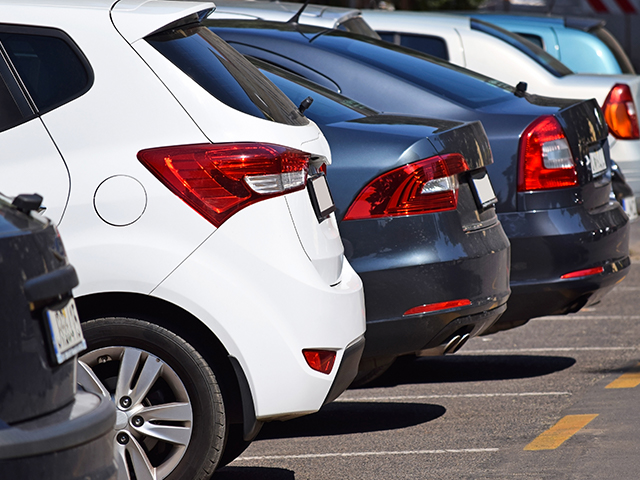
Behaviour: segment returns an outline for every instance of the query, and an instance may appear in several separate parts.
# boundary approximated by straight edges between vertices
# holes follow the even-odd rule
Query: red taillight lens
[[[453,153],[421,160],[398,168],[383,174],[372,181],[361,191],[349,208],[343,220],[351,220],[423,214],[456,209],[457,205],[458,191],[458,183],[457,174],[469,170],[467,163],[462,155]]]
[[[447,301],[438,303],[430,304],[423,305],[412,308],[403,313],[404,316],[411,315],[426,313],[435,311],[455,308],[463,306],[467,306],[471,304],[471,301],[467,299],[458,299],[460,300]]]
[[[306,349],[302,352],[308,364],[312,369],[325,374],[330,374],[336,359],[336,352],[328,350],[314,350]]]
[[[609,93],[602,107],[605,119],[612,135],[621,139],[639,139],[640,137],[636,108],[629,86],[625,84],[616,84]]]
[[[214,225],[218,227],[236,212],[256,202],[288,192],[305,188],[310,155],[300,151],[276,145],[251,143],[239,143],[237,144],[203,144],[163,147],[143,150],[138,153],[138,159],[169,189]]]
[[[596,267],[572,272],[565,274],[560,277],[562,279],[568,279],[577,278],[595,275],[599,274],[604,272],[604,269],[601,265],[600,267]]]
[[[518,191],[543,190],[573,186],[578,183],[576,170],[571,150],[561,126],[553,116],[544,116],[537,119],[529,125],[520,138],[518,187]]]

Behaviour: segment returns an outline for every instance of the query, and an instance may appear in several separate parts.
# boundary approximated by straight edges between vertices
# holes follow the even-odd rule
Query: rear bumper
[[[349,387],[358,372],[358,366],[364,349],[365,343],[364,335],[357,340],[345,349],[340,367],[336,375],[332,386],[323,404],[331,403],[334,400]]]
[[[22,478],[26,479],[45,478],[53,480],[80,480],[90,478],[109,480],[115,480],[117,476],[116,467],[113,460],[113,428],[115,421],[115,405],[109,400],[87,392],[78,391],[72,403],[59,410],[33,420],[16,424],[0,430],[0,478]]]
[[[351,254],[350,262],[363,281],[365,296],[367,330],[363,358],[390,357],[412,353],[438,346],[449,341],[451,337],[460,332],[474,336],[480,333],[498,318],[509,295],[509,271],[510,249],[508,240],[498,221],[487,228],[465,232],[458,223],[453,223],[457,216],[456,211],[451,215],[405,217],[390,221],[364,221],[342,222],[340,226],[346,251]],[[461,299],[470,300],[470,305],[420,314],[403,315],[414,307]]]
[[[512,294],[508,302],[508,310],[491,330],[496,331],[525,323],[528,319],[540,316],[570,313],[597,301],[626,276],[630,264],[629,255],[629,224],[627,216],[616,201],[592,212],[588,212],[581,206],[563,209],[507,214],[501,214],[500,218],[512,243],[511,286]],[[561,279],[564,274],[602,266],[604,271],[596,275],[570,279]]]

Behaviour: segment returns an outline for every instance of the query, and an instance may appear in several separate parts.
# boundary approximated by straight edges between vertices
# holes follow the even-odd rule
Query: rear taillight
[[[163,184],[200,214],[217,227],[238,211],[256,202],[288,192],[299,190],[305,187],[310,155],[300,151],[276,145],[252,143],[239,143],[235,144],[203,144],[163,147],[143,150],[138,153],[138,158]]]
[[[578,183],[577,174],[571,150],[561,126],[553,116],[543,116],[531,123],[525,130],[520,139],[518,183],[518,191],[543,190],[574,186]]]
[[[560,277],[562,279],[571,279],[578,278],[600,274],[604,272],[604,268],[601,266],[597,267],[586,269],[576,271],[565,274]]]
[[[383,174],[372,181],[362,190],[347,211],[344,220],[350,220],[422,214],[457,209],[458,189],[458,174],[470,170],[462,155],[454,153],[424,159],[398,168]]]
[[[442,302],[431,304],[426,304],[414,307],[404,312],[404,316],[420,314],[456,308],[471,305],[471,301],[468,299],[461,299],[455,300]]]
[[[616,84],[609,93],[602,107],[605,119],[612,135],[617,138],[622,139],[640,139],[640,132],[638,123],[636,107],[629,86],[625,84]]]

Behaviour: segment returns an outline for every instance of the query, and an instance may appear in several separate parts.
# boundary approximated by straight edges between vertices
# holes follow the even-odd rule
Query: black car
[[[37,195],[21,195],[12,200],[0,194],[0,290],[3,294],[0,320],[0,479],[88,480],[116,480],[117,472],[113,459],[113,430],[116,417],[115,409],[109,398],[78,390],[76,385],[77,353],[86,347],[71,291],[78,283],[76,272],[68,262],[61,240],[53,224],[43,217],[31,213],[39,208],[42,198]]]
[[[514,87],[416,51],[352,33],[289,23],[276,23],[260,21],[210,20],[206,23],[210,28],[242,53],[279,66],[379,110],[465,121],[481,120],[489,139],[495,162],[487,168],[498,198],[497,214],[511,243],[511,293],[507,311],[489,331],[495,331],[523,324],[533,317],[574,312],[598,300],[627,274],[630,264],[628,245],[629,226],[627,217],[618,203],[611,200],[611,173],[606,123],[595,100],[554,99],[529,95],[522,86]]]
[[[481,124],[398,115],[382,114],[293,74],[254,59],[256,66],[296,104],[303,105],[304,113],[321,128],[331,147],[333,160],[327,171],[347,258],[364,283],[367,326],[365,348],[356,384],[362,384],[383,372],[397,356],[411,353],[424,354],[454,353],[469,339],[490,328],[504,311],[509,294],[509,243],[495,212],[495,197],[485,169],[493,161],[487,138]]]

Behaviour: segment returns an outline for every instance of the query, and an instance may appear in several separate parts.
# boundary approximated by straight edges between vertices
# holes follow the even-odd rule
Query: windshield
[[[340,32],[335,30],[313,39],[316,47],[332,51],[338,51],[354,59],[372,66],[432,91],[436,94],[471,108],[479,108],[500,102],[511,96],[514,90],[509,85],[427,54],[386,42],[362,36]]]
[[[514,47],[532,59],[556,77],[562,77],[573,73],[570,69],[535,44],[513,33],[484,21],[471,18],[471,29],[483,32],[499,39]]]
[[[295,105],[240,54],[207,28],[197,24],[173,29],[155,34],[146,38],[147,42],[213,96],[230,107],[250,115],[272,121],[289,125],[305,125],[309,122],[298,110]]]
[[[358,119],[379,113],[349,98],[343,96],[296,75],[257,59],[251,58],[251,62],[284,93],[294,104],[299,105],[308,97],[313,98],[313,103],[304,113],[308,118],[320,125],[326,125],[339,122]]]

